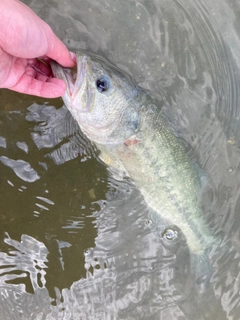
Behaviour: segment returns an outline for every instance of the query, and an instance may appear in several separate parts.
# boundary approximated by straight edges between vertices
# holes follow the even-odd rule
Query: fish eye
[[[108,79],[109,78],[107,78],[104,76],[100,77],[100,78],[96,80],[96,86],[98,91],[102,93],[107,91],[109,89],[110,83]]]

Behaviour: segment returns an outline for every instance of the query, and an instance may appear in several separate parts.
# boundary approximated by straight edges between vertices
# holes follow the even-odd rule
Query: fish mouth
[[[87,65],[87,56],[79,53],[77,53],[76,58],[77,62],[77,66],[76,67],[71,69],[63,67],[56,62],[55,61],[51,61],[51,65],[52,71],[54,76],[64,81],[66,85],[66,90],[63,96],[63,100],[69,100],[73,101],[76,96],[78,95],[81,90],[83,82],[85,77]]]
[[[72,79],[73,86],[72,95],[73,98],[77,96],[81,90],[85,77],[87,68],[87,57],[86,55],[82,55],[79,53],[77,53],[77,58],[76,56],[77,62],[77,71]],[[76,79],[74,82],[74,76]]]

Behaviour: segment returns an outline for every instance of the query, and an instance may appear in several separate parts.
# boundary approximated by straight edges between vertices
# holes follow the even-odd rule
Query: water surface
[[[203,178],[202,205],[209,227],[215,235],[221,237],[220,245],[209,249],[208,258],[212,267],[206,279],[197,279],[190,266],[191,257],[183,235],[172,243],[165,241],[156,230],[155,221],[150,221],[146,204],[130,180],[117,181],[97,158],[97,152],[83,136],[60,99],[48,100],[25,96],[5,90],[0,90],[0,221],[0,275],[0,301],[1,319],[218,319],[239,319],[239,265],[240,261],[239,232],[240,223],[239,216],[240,203],[239,196],[240,177],[239,172],[240,146],[239,115],[240,21],[239,17],[240,7],[237,1],[218,0],[211,4],[205,1],[175,0],[127,1],[113,0],[102,3],[95,1],[50,1],[24,0],[28,5],[49,24],[71,50],[84,50],[99,54],[129,73],[158,103],[162,112],[184,145],[190,157],[199,169]]]

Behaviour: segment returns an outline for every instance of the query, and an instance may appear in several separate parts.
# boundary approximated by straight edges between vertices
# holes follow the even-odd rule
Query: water
[[[190,255],[184,238],[179,230],[167,229],[165,238],[158,231],[139,192],[128,179],[118,182],[97,158],[97,152],[84,138],[60,99],[46,100],[22,95],[5,90],[0,90],[0,232],[0,319],[216,319],[239,319],[240,309],[239,287],[240,239],[238,214],[240,207],[239,193],[240,179],[239,172],[240,139],[238,98],[239,94],[240,43],[239,2],[218,0],[211,3],[205,2],[157,0],[145,1],[86,1],[24,0],[28,5],[48,23],[71,50],[85,50],[100,54],[125,70],[162,105],[162,112],[184,144],[190,156],[200,169],[203,179],[202,206],[210,228],[221,238],[221,245],[210,250],[208,258],[212,266],[208,279],[197,280],[190,267]]]

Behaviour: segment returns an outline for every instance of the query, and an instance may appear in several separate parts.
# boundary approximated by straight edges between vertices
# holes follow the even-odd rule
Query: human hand
[[[73,53],[69,52],[67,48],[53,32],[51,28],[42,20],[29,8],[18,0],[0,0],[0,88],[7,88],[19,92],[49,98],[55,98],[63,95],[66,88],[64,81],[53,77],[49,63],[51,59],[55,60],[64,67],[73,67],[75,64],[75,57]]]

